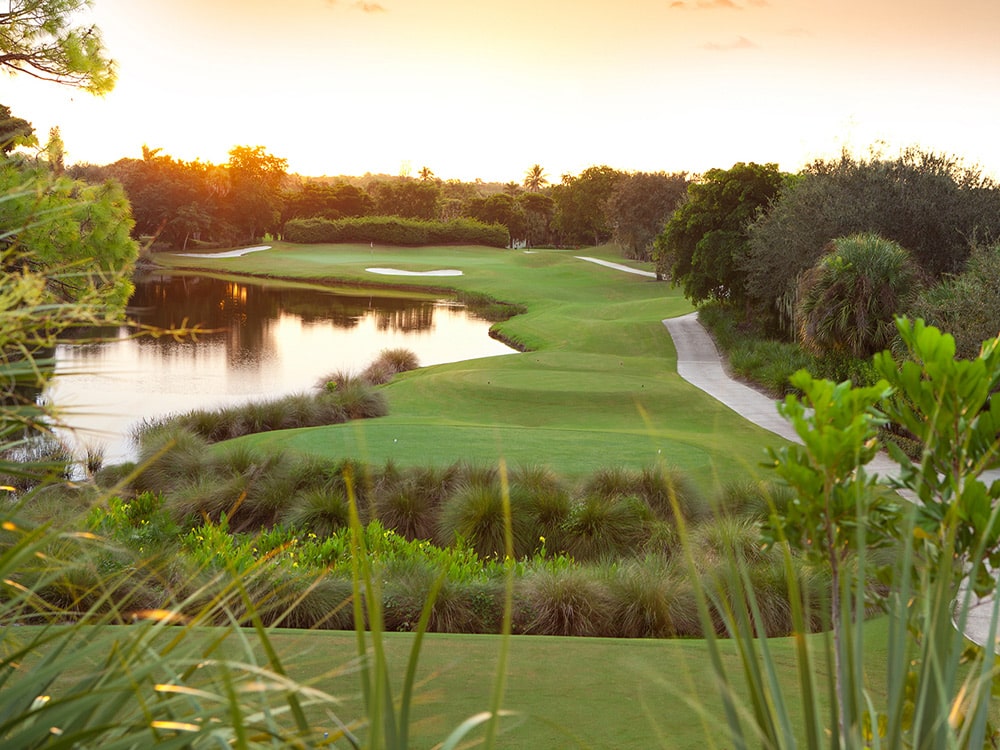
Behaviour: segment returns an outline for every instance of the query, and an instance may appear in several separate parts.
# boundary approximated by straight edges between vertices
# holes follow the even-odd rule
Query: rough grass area
[[[393,280],[412,288],[473,292],[522,307],[526,311],[494,326],[495,334],[526,352],[425,368],[399,376],[384,388],[389,402],[389,416],[363,423],[288,431],[242,438],[263,449],[285,448],[335,460],[348,456],[379,464],[390,458],[402,465],[446,466],[461,458],[481,462],[538,463],[563,473],[584,475],[603,465],[615,464],[637,469],[659,463],[680,468],[705,490],[758,474],[764,445],[781,443],[781,439],[749,423],[676,376],[676,353],[661,320],[691,311],[679,292],[664,283],[577,259],[572,251],[540,250],[532,253],[476,247],[390,249],[348,245],[299,246],[279,243],[270,250],[236,258],[205,260],[159,255],[159,262],[211,271],[352,284],[384,284],[388,281],[364,270],[373,265],[419,270],[447,267],[464,271],[460,277]],[[620,261],[615,248],[588,248],[587,255]]]

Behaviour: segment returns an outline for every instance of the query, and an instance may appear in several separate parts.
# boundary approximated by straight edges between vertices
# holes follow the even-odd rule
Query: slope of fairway
[[[162,264],[275,277],[434,289],[485,293],[497,299],[524,305],[528,311],[494,327],[497,333],[528,348],[528,352],[423,368],[399,377],[386,387],[391,413],[385,418],[349,424],[252,436],[244,439],[260,447],[292,449],[329,457],[351,456],[378,463],[390,458],[401,464],[446,464],[461,460],[544,464],[566,474],[579,475],[603,466],[648,466],[658,461],[685,469],[706,487],[758,472],[763,446],[781,442],[683,381],[676,375],[676,352],[661,320],[692,309],[678,292],[665,283],[580,260],[573,251],[541,250],[531,253],[475,247],[417,248],[372,248],[365,246],[300,246],[277,243],[272,249],[234,258],[162,257]],[[384,277],[364,270],[373,266],[414,271],[460,269],[462,276]],[[586,254],[611,260],[622,260],[609,248],[599,248]]]

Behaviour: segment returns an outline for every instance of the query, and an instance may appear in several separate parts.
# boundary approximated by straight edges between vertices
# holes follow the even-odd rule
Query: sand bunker
[[[176,255],[187,257],[210,258],[226,258],[239,257],[254,252],[266,250],[271,248],[271,246],[257,246],[253,247],[245,248],[240,249],[215,253],[177,253]]]
[[[452,269],[447,269],[427,271],[408,271],[391,268],[367,268],[366,271],[373,273],[382,275],[403,276],[459,276],[463,275],[463,271]]]

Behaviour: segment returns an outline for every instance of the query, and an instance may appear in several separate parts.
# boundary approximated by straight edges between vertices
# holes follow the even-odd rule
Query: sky
[[[994,37],[1000,25],[1000,0],[457,0],[95,0],[80,22],[97,24],[119,69],[118,86],[104,98],[23,76],[0,76],[0,102],[33,124],[41,140],[58,124],[69,162],[109,163],[125,156],[140,158],[143,144],[180,159],[224,163],[234,145],[263,146],[303,176],[417,173],[426,166],[442,179],[521,182],[530,165],[541,164],[550,182],[597,164],[627,171],[699,171],[753,161],[795,171],[814,159],[835,157],[844,149],[863,156],[873,146],[892,156],[907,145],[947,153],[1000,177],[1000,47]]]

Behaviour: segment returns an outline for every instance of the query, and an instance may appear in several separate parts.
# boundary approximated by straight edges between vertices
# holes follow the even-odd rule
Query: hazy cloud
[[[740,36],[733,42],[720,43],[710,42],[701,46],[705,49],[712,51],[728,51],[746,49],[753,49],[759,46],[744,36]]]
[[[369,2],[365,0],[356,0],[348,4],[343,3],[338,0],[325,0],[326,4],[332,7],[336,6],[345,7],[367,13],[382,13],[387,12],[387,8],[376,2]]]
[[[733,0],[675,0],[669,4],[669,8],[680,9],[709,10],[715,9],[730,10],[742,10],[748,5],[754,7],[765,7],[769,5],[768,0],[749,0],[744,5]]]

